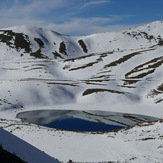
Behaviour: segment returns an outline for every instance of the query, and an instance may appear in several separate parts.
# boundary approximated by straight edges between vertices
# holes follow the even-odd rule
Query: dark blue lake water
[[[76,118],[68,118],[66,119],[58,120],[51,122],[53,123],[46,124],[42,124],[42,126],[53,128],[65,130],[72,131],[89,131],[93,132],[102,131],[107,131],[119,129],[124,128],[121,126],[111,125],[95,122],[85,120]]]
[[[91,110],[92,111],[86,110],[87,111],[77,110],[32,110],[34,111],[29,111],[18,113],[16,117],[22,119],[22,122],[23,121],[43,126],[53,128],[70,131],[84,131],[97,132],[110,131],[120,129],[125,127],[132,126],[138,123],[149,121],[158,120],[158,119],[159,118],[142,115],[134,114],[121,113],[96,110],[95,111]],[[105,124],[103,123],[101,122],[105,122]]]

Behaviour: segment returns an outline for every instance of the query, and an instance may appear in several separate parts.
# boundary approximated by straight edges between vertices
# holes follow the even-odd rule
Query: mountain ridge
[[[34,27],[25,27],[27,26],[16,27],[0,30],[1,68],[0,66],[1,81],[3,88],[1,88],[5,95],[0,95],[2,109],[18,108],[27,107],[32,105],[37,106],[65,104],[71,103],[76,104],[91,103],[97,101],[102,104],[108,103],[115,105],[115,101],[129,103],[146,103],[146,101],[159,104],[163,101],[162,94],[162,81],[161,68],[163,61],[162,55],[163,35],[163,21],[152,22],[152,23],[119,32],[111,32],[79,37],[74,37],[62,35],[52,31]],[[22,95],[21,92],[27,92]],[[106,100],[108,97],[110,100]]]
[[[134,44],[135,48],[145,48],[142,46],[152,46],[158,44],[160,40],[162,43],[163,36],[160,32],[162,28],[163,21],[154,22],[148,24],[129,29],[130,30],[125,30],[118,32],[110,32],[94,34],[86,36],[80,36],[82,37],[77,36],[75,37],[63,35],[56,32],[35,27],[23,26],[12,27],[5,29],[1,29],[1,32],[6,30],[10,30],[16,33],[11,33],[11,32],[7,34],[11,37],[8,40],[4,40],[4,44],[6,42],[8,46],[10,42],[15,40],[11,39],[12,35],[15,37],[19,34],[20,35],[16,37],[21,37],[24,42],[26,41],[26,45],[29,49],[24,51],[28,53],[32,53],[31,55],[36,57],[44,58],[48,57],[53,58],[68,58],[72,56],[84,55],[94,53],[101,53],[116,50],[127,50],[126,44],[122,43],[124,39],[127,41],[128,49],[134,49],[133,44],[133,39],[137,45]],[[1,34],[1,43],[3,40],[3,34]],[[155,30],[159,28],[159,31]],[[137,42],[143,42],[141,44]],[[40,45],[41,42],[42,48]],[[19,44],[20,48],[22,48]],[[24,32],[24,36],[23,35]],[[24,37],[24,41],[23,38]]]
[[[0,30],[0,91],[0,128],[0,134],[6,136],[0,136],[1,143],[5,149],[20,156],[24,157],[31,154],[25,152],[28,146],[24,144],[23,148],[18,148],[15,141],[21,141],[3,130],[4,129],[8,131],[31,144],[40,150],[51,156],[49,160],[55,161],[51,157],[56,158],[63,162],[67,162],[71,159],[75,162],[99,162],[103,161],[134,162],[162,162],[162,143],[163,133],[162,120],[140,123],[134,126],[117,131],[112,132],[90,133],[71,132],[44,127],[24,122],[17,118],[19,113],[33,111],[37,113],[42,112],[48,117],[47,111],[60,110],[67,112],[71,110],[75,112],[79,111],[78,116],[82,116],[81,112],[93,115],[95,119],[99,122],[98,115],[102,115],[101,111],[109,112],[111,122],[122,123],[132,121],[137,123],[137,117],[141,116],[145,120],[147,116],[151,116],[155,119],[162,119],[163,115],[163,75],[162,71],[163,65],[163,22],[159,21],[119,32],[113,32],[89,35],[90,36],[73,37],[60,34],[52,31],[39,28],[16,27]],[[49,157],[46,155],[39,152],[41,157]],[[23,160],[30,160],[34,158],[30,156]],[[114,116],[119,114],[125,115],[120,117]],[[36,160],[42,158],[35,155]],[[106,114],[103,117],[105,123]],[[88,115],[87,119],[92,118]]]

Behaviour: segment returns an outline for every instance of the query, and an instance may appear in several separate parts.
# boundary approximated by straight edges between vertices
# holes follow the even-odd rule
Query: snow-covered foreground
[[[162,71],[163,65],[163,22],[158,21],[146,25],[115,33],[104,33],[81,37],[74,37],[62,35],[55,32],[34,27],[14,27],[7,29],[0,30],[0,85],[0,126],[22,139],[43,151],[47,154],[66,163],[70,159],[76,162],[97,162],[101,161],[130,162],[163,162],[163,146],[162,142],[163,134],[163,125],[162,121],[155,122],[144,125],[139,125],[129,129],[124,129],[117,132],[107,133],[80,133],[61,131],[24,123],[19,119],[15,118],[17,114],[24,111],[53,109],[72,110],[98,110],[151,116],[163,119],[163,109],[162,105],[163,99],[163,75]]]
[[[1,128],[0,129],[0,145],[2,145],[3,149],[4,149],[10,152],[11,153],[15,154],[24,161],[26,162],[33,163],[46,163],[44,162],[53,163],[59,163],[59,161],[58,161],[39,150],[33,146],[18,138],[10,133],[6,131]]]
[[[1,127],[2,125],[6,131],[7,130],[43,151],[51,156],[56,158],[63,162],[67,162],[72,159],[75,162],[100,162],[104,161],[127,162],[134,162],[138,163],[143,162],[163,162],[163,121],[159,121],[147,123],[140,124],[133,127],[121,130],[117,132],[99,133],[81,133],[64,131],[60,131],[53,129],[32,125],[15,120],[11,121],[7,120],[0,120]],[[15,148],[13,144],[14,150]],[[18,148],[15,149],[20,150]]]

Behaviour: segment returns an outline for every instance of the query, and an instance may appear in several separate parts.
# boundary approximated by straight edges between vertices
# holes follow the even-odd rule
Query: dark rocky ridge
[[[1,30],[0,32],[4,32],[1,34],[0,35],[0,42],[6,43],[6,45],[12,48],[14,48],[18,51],[21,51],[19,50],[24,49],[26,53],[30,53],[31,51],[29,37],[26,35],[22,33],[16,33],[10,30],[3,30],[3,31]]]
[[[28,163],[22,160],[14,154],[12,154],[2,148],[2,146],[0,146],[0,162],[5,163]]]

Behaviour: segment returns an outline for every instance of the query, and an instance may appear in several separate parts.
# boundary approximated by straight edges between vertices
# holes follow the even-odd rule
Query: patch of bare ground
[[[128,130],[135,127],[142,127],[151,126],[158,122],[161,123],[163,123],[163,119],[158,119],[160,120],[157,120],[145,122],[138,123],[132,126],[127,127],[124,129],[123,130],[127,131]]]
[[[90,80],[96,81],[96,80],[100,82],[107,82],[113,80],[111,81],[115,80],[114,77],[116,75],[112,75],[108,74],[112,71],[102,71],[104,72],[96,73],[97,74],[90,77]]]
[[[21,81],[36,81],[45,82],[49,85],[62,85],[75,86],[79,86],[80,84],[81,83],[77,81],[63,80],[59,80],[47,79],[33,78],[26,78],[18,80]]]
[[[163,99],[156,99],[155,103],[157,104],[163,102]]]
[[[152,89],[148,95],[146,96],[148,97],[152,97],[153,98],[158,95],[162,93],[156,89]]]
[[[163,135],[162,135],[160,136],[159,137],[159,138],[163,139]]]
[[[95,85],[106,86],[108,84],[102,84],[94,82],[96,81],[92,82],[88,81],[89,82],[86,81],[84,81],[82,82],[88,85]]]
[[[146,141],[156,139],[152,137],[148,137],[146,138],[141,139],[139,140]]]
[[[70,68],[69,71],[72,71],[81,69],[85,69],[85,68],[93,66],[93,65],[101,62],[102,60],[103,62],[103,58],[107,56],[108,54],[112,54],[114,52],[106,52],[108,53],[93,54],[91,54],[89,55],[76,58],[64,60],[64,62],[71,61],[71,62],[75,62],[75,60],[85,59],[86,58],[94,56],[98,56],[98,57],[94,62],[90,62],[81,66],[72,68],[71,69],[69,65],[65,65],[63,68],[63,69],[67,69]]]
[[[127,61],[135,56],[136,56],[143,53],[144,52],[151,51],[152,50],[156,50],[154,49],[147,49],[149,50],[144,50],[136,52],[131,53],[122,57],[117,60],[110,63],[104,66],[104,69],[111,67],[114,67],[118,65]]]
[[[48,79],[34,78],[22,78],[24,79],[19,79],[19,81],[35,81],[46,82],[48,84],[52,84],[67,85],[78,86],[79,84],[79,82],[67,80],[58,80]]]
[[[83,59],[91,57],[96,55],[97,54],[93,53],[88,55],[78,57],[76,58],[65,59],[64,62],[74,62],[74,61]]]
[[[104,66],[104,68],[113,67],[118,65],[128,60],[136,55],[140,54],[140,52],[136,52],[132,53],[128,55],[124,56],[121,58],[113,62],[109,63],[109,64]]]
[[[107,82],[111,80],[107,79],[103,79],[105,80],[101,79],[91,79],[87,80],[80,80],[83,82],[88,82],[86,83],[93,82],[102,82],[107,81]]]
[[[99,62],[95,61],[95,62],[91,62],[82,66],[69,69],[69,71],[79,70],[80,69],[84,69],[88,67],[90,67]]]
[[[66,163],[95,163],[93,162],[76,162],[75,160],[75,162],[71,160],[70,160]],[[104,161],[100,162],[97,163],[119,163],[121,162],[109,161]]]
[[[110,54],[113,54],[115,52],[111,51],[110,52],[102,53],[93,53],[88,55],[82,56],[75,58],[65,59],[64,62],[71,62],[69,61],[73,62],[77,60],[85,59],[93,56],[100,56],[104,57]]]
[[[129,72],[125,74],[125,78],[127,79],[142,78],[146,76],[155,72],[156,68],[160,67],[163,63],[163,57],[157,57],[159,58],[155,58],[147,62],[136,67]],[[134,75],[135,72],[137,75]],[[145,71],[147,72],[142,72]]]
[[[153,98],[159,95],[163,94],[163,84],[159,85],[156,89],[152,89],[148,94],[147,97],[149,97]],[[163,100],[160,96],[159,99],[158,97],[155,101],[155,103],[161,103]]]
[[[43,67],[37,67],[33,68],[32,68],[24,71],[29,71],[39,69],[43,69]]]
[[[110,70],[106,70],[108,71],[101,71],[96,74],[99,74],[108,73],[112,71]]]
[[[56,82],[47,82],[47,84],[52,85],[62,85],[75,86],[79,86],[79,84],[70,83],[66,83]]]
[[[131,79],[137,79],[142,78],[150,74],[154,73],[155,69],[151,70],[150,70],[146,72],[142,72],[139,74],[131,77],[127,77],[125,74],[125,76],[128,80],[128,78]]]
[[[131,85],[136,83],[142,80],[132,79],[123,79],[125,80],[121,80],[125,82],[123,84],[124,86],[127,85]]]
[[[109,78],[114,75],[100,75],[98,76],[92,76],[91,79],[96,79],[103,78],[105,80],[109,81]]]
[[[105,92],[114,93],[121,94],[125,94],[125,92],[121,92],[116,90],[106,89],[95,88],[93,89],[88,89],[85,91],[84,91],[82,95],[84,96],[87,95],[94,93]]]
[[[122,85],[118,85],[116,86],[127,88],[137,88],[134,86],[130,86]]]

